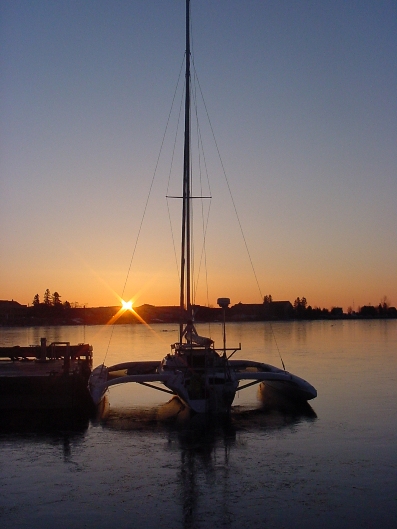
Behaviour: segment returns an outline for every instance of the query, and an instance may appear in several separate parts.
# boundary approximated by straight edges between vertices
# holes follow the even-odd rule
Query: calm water
[[[236,528],[262,526],[282,528],[396,528],[397,522],[397,321],[278,322],[272,326],[262,323],[229,325],[227,346],[243,345],[234,357],[263,361],[280,366],[279,349],[288,370],[308,380],[318,389],[318,397],[306,408],[298,409],[251,388],[236,397],[230,421],[187,419],[176,401],[166,404],[168,395],[139,386],[129,385],[112,388],[102,415],[90,420],[56,422],[33,416],[24,424],[0,418],[0,527],[5,528],[116,528],[145,527],[201,528],[217,526]],[[83,327],[0,329],[0,345],[35,345],[43,335],[50,341],[90,342],[94,347],[94,364],[111,364],[128,359],[161,359],[177,336],[177,326],[157,325],[152,328],[136,326]],[[221,345],[221,326],[199,328],[200,333],[210,335]]]

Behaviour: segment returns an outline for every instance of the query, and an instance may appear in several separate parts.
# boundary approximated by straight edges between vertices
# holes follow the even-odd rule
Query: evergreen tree
[[[299,298],[298,296],[294,302],[294,307],[295,313],[297,317],[304,317],[305,314],[307,309],[307,301],[305,297]]]
[[[47,306],[51,306],[52,304],[52,297],[49,289],[46,289],[45,293],[44,294],[44,304]]]
[[[52,296],[52,303],[55,307],[56,306],[61,304],[60,297],[60,296],[58,292],[54,292]]]
[[[37,306],[41,303],[40,302],[39,294],[36,294],[33,299],[33,306]]]
[[[294,302],[293,307],[294,305],[294,309],[299,309],[300,307],[301,301],[299,297],[298,296]]]

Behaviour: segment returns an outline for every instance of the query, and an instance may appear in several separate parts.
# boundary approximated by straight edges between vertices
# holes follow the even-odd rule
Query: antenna
[[[226,357],[226,309],[230,304],[230,299],[228,298],[218,298],[217,303],[222,309],[223,311],[223,342],[224,354]]]

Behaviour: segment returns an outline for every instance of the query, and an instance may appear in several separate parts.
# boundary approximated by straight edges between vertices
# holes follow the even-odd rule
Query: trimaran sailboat
[[[231,360],[230,357],[241,348],[226,349],[225,329],[223,349],[216,349],[212,340],[198,335],[195,328],[191,292],[191,225],[190,146],[190,0],[186,0],[186,25],[185,120],[183,182],[182,211],[181,270],[180,291],[180,308],[185,322],[180,323],[179,341],[171,345],[171,352],[160,361],[126,362],[108,367],[101,365],[94,369],[89,380],[89,387],[94,403],[98,404],[110,386],[130,382],[140,383],[177,396],[184,404],[196,413],[222,413],[230,411],[236,392],[254,384],[262,383],[275,389],[296,400],[304,401],[316,398],[317,392],[308,382],[279,368],[259,362],[244,360]],[[217,303],[225,310],[230,302],[228,298],[220,298]],[[162,387],[152,384],[157,382],[162,382]],[[246,384],[239,384],[245,380]]]

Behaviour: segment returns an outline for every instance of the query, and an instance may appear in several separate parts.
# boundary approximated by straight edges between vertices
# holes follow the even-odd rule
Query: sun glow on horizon
[[[131,300],[127,301],[121,300],[122,308],[123,311],[128,311],[126,310],[132,311],[133,309],[133,301]]]

